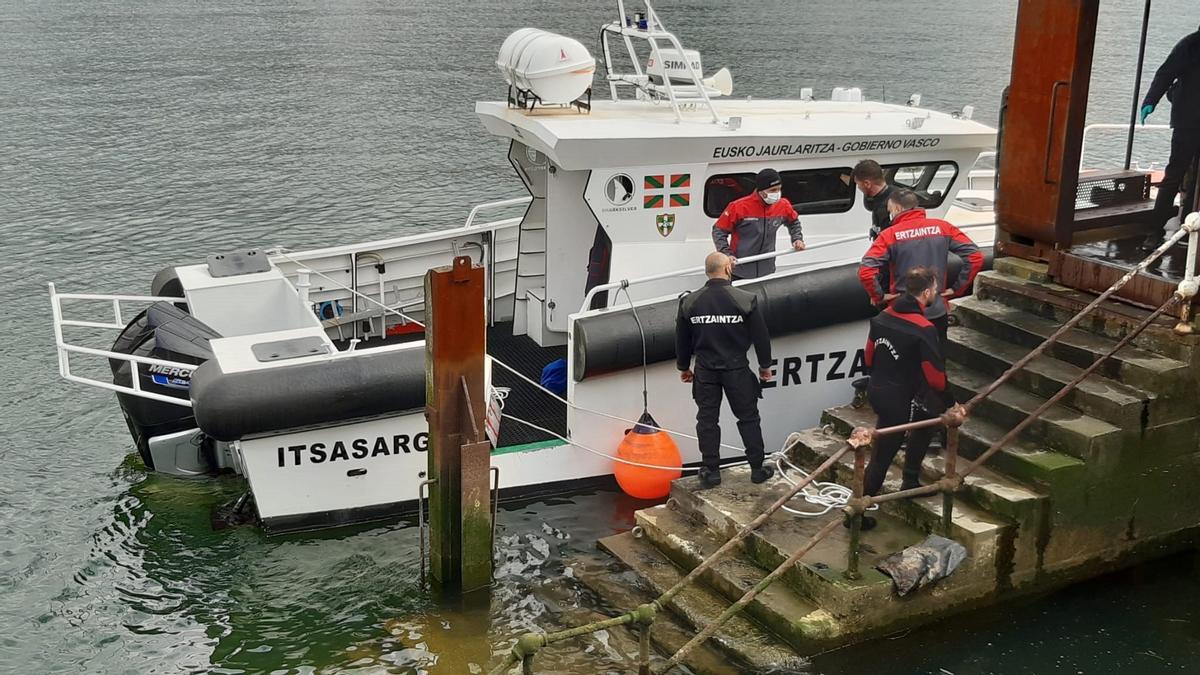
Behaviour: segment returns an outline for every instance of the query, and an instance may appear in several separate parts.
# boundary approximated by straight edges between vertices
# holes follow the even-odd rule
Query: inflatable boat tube
[[[424,408],[425,403],[425,349],[386,350],[377,354],[359,352],[354,356],[282,367],[232,373],[224,373],[215,359],[199,366],[192,377],[191,398],[198,427],[209,436],[227,442],[258,434],[339,422]]]
[[[816,328],[870,318],[877,313],[858,280],[858,263],[768,278],[738,286],[757,295],[772,337],[778,337]],[[629,309],[608,311],[576,319],[573,336],[574,378],[578,383],[592,376],[639,366],[642,362],[641,342],[638,327]],[[674,298],[639,307],[637,311],[645,332],[647,363],[654,363],[675,358],[674,337],[678,300]],[[961,263],[957,256],[951,256],[949,274],[952,279],[957,275]],[[991,268],[992,249],[984,248],[986,270]]]

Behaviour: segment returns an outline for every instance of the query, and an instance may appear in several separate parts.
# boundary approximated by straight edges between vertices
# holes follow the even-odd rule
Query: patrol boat
[[[485,269],[491,407],[503,411],[492,460],[504,492],[551,489],[613,474],[613,450],[641,411],[644,348],[648,389],[658,423],[673,431],[685,463],[697,463],[693,407],[673,365],[673,324],[677,295],[704,282],[700,263],[712,247],[712,224],[729,202],[752,191],[755,172],[770,166],[782,175],[783,193],[801,216],[808,250],[793,253],[782,232],[775,252],[747,258],[777,258],[776,274],[744,283],[766,307],[777,361],[760,405],[767,448],[779,447],[789,431],[816,423],[821,410],[851,397],[851,380],[862,375],[866,320],[874,312],[854,275],[871,218],[849,174],[858,160],[877,159],[892,184],[914,189],[931,216],[949,219],[989,252],[993,230],[989,171],[971,172],[995,142],[995,130],[972,120],[970,107],[950,113],[921,108],[916,96],[906,105],[867,101],[857,88],[838,88],[824,101],[805,89],[793,100],[734,99],[728,69],[706,76],[699,52],[685,49],[648,2],[643,13],[621,12],[601,29],[603,75],[595,78],[596,59],[575,39],[533,29],[516,30],[503,44],[497,64],[507,90],[503,100],[479,102],[474,109],[487,132],[510,141],[508,156],[527,195],[474,206],[460,228],[297,252],[280,247],[219,254],[159,271],[145,296],[50,292],[60,373],[67,380],[115,391],[135,445],[148,469],[185,478],[229,470],[245,477],[253,516],[270,531],[310,528],[378,518],[412,507],[426,473],[424,272],[467,254]],[[560,398],[537,385],[542,368],[560,358],[566,360],[567,388]],[[737,439],[726,409],[726,456],[735,456]],[[622,48],[633,70],[619,69],[612,55]]]

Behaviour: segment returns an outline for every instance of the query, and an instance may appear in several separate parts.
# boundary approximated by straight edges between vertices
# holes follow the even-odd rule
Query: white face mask
[[[781,192],[763,192],[762,195],[764,202],[769,205],[777,203],[781,197]]]

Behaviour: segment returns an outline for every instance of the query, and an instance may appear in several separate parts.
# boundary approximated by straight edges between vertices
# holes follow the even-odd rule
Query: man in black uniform
[[[1176,213],[1174,202],[1184,175],[1192,165],[1200,151],[1200,30],[1181,39],[1157,71],[1142,103],[1140,118],[1143,124],[1165,94],[1172,103],[1170,124],[1173,129],[1170,156],[1156,197],[1155,214],[1163,223]],[[1184,212],[1191,212],[1194,186],[1186,186],[1183,203]]]
[[[858,188],[864,195],[864,206],[872,213],[872,223],[868,233],[868,238],[872,241],[891,224],[891,216],[887,204],[893,189],[886,181],[882,167],[875,160],[862,160],[856,164],[852,171],[851,176]]]
[[[937,329],[924,315],[924,308],[937,298],[938,289],[935,273],[927,267],[917,267],[910,270],[903,279],[904,293],[893,304],[871,320],[864,360],[871,374],[867,392],[871,404],[878,416],[876,429],[927,419],[941,414],[954,402],[947,389],[943,355]],[[876,438],[873,455],[866,470],[864,489],[866,495],[873,496],[879,493],[887,472],[904,439],[903,434],[892,434]],[[918,488],[920,470],[934,430],[929,427],[909,432],[901,489]],[[874,519],[863,518],[863,528],[874,527]]]
[[[677,317],[676,340],[677,365],[682,382],[692,383],[693,397],[698,407],[696,428],[702,460],[699,478],[704,488],[720,485],[720,433],[719,422],[722,393],[727,396],[752,469],[751,478],[755,484],[764,482],[774,474],[774,469],[764,465],[764,446],[757,403],[761,390],[761,382],[770,379],[771,346],[767,327],[755,295],[731,286],[732,262],[728,255],[715,251],[705,258],[707,280],[704,288],[681,297]],[[752,343],[759,363],[757,376],[750,370],[747,352]],[[696,363],[693,372],[691,360],[694,354]]]

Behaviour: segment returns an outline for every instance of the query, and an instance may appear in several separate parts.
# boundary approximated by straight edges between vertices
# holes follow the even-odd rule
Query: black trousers
[[[747,458],[752,467],[760,467],[764,459],[764,445],[758,409],[758,400],[761,390],[758,378],[749,368],[730,370],[710,370],[695,368],[692,391],[697,407],[697,421],[696,428],[703,467],[713,470],[719,469],[721,433],[719,423],[722,394],[727,397],[746,451]]]
[[[948,312],[939,317],[935,318],[929,320],[933,325],[937,331],[939,338],[939,344],[942,356],[945,356],[947,352],[948,326]]]
[[[914,392],[910,387],[889,385],[868,387],[868,398],[878,417],[875,428],[883,428],[914,421],[925,420],[940,414],[942,410],[931,410],[913,398]],[[905,438],[905,434],[889,434],[876,439],[872,456],[866,470],[864,485],[865,495],[872,496],[879,494],[887,472]],[[922,463],[927,453],[935,429],[931,427],[908,432],[903,473],[903,482],[910,487],[918,482]]]
[[[1179,191],[1184,176],[1192,166],[1200,152],[1200,128],[1174,128],[1172,135],[1170,157],[1164,173],[1164,177],[1159,187],[1155,203],[1155,216],[1164,221],[1177,214],[1174,200]],[[1194,197],[1195,184],[1184,186],[1184,194],[1182,202],[1185,214],[1190,212]]]

